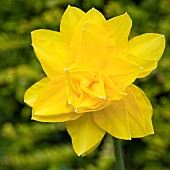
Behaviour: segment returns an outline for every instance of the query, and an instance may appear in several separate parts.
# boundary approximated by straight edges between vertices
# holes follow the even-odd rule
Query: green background
[[[77,6],[86,11],[93,7],[99,10],[108,18],[128,12],[133,21],[133,27],[130,37],[148,32],[157,32],[165,35],[167,43],[165,52],[159,64],[158,68],[147,77],[142,79],[138,79],[135,83],[143,89],[151,101],[154,108],[153,124],[155,130],[155,134],[141,139],[134,139],[131,141],[123,141],[123,145],[127,170],[170,170],[170,74],[170,0],[82,0],[78,1],[74,0],[0,0],[0,170],[109,170],[114,169],[115,163],[113,140],[111,136],[106,135],[100,146],[92,153],[86,157],[78,157],[73,151],[70,138],[65,129],[64,123],[41,123],[30,120],[31,116],[31,108],[24,104],[23,99],[24,93],[28,87],[42,78],[44,74],[35,56],[31,45],[30,32],[36,29],[42,28],[46,29],[59,30],[60,19],[64,11],[68,5]]]

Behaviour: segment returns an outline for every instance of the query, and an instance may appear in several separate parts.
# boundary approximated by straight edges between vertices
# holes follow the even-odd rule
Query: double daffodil
[[[67,130],[71,137],[74,150],[79,155],[84,155],[95,149],[100,143],[106,132],[117,138],[124,139],[139,138],[154,133],[151,120],[152,114],[152,107],[150,102],[143,91],[133,83],[135,79],[144,77],[151,73],[157,66],[159,60],[163,53],[165,46],[165,39],[162,34],[148,33],[137,36],[128,41],[128,38],[132,24],[132,21],[127,13],[107,20],[104,17],[99,11],[93,8],[86,13],[75,7],[68,6],[61,20],[60,32],[42,29],[36,30],[31,33],[32,39],[32,45],[36,55],[41,64],[43,69],[47,76],[36,83],[25,92],[25,102],[32,107],[32,119],[37,121],[46,122],[65,122]]]

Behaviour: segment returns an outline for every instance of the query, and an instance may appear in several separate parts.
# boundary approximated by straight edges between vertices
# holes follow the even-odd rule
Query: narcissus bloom
[[[141,78],[146,76],[157,67],[157,64],[165,48],[165,39],[163,35],[151,33],[148,33],[137,36],[128,41],[128,38],[132,24],[132,21],[127,13],[107,20],[104,17],[99,11],[93,8],[86,13],[75,7],[68,6],[61,20],[60,32],[42,29],[33,31],[31,35],[32,37],[32,45],[36,55],[41,64],[43,69],[47,76],[28,89],[25,94],[25,102],[32,107],[32,119],[43,122],[65,122],[67,130],[71,137],[74,150],[79,155],[84,155],[96,148],[103,138],[106,132],[117,138],[124,139],[139,138],[153,133],[152,120],[151,122],[152,112],[152,107],[144,92],[139,88],[133,84],[136,78]]]

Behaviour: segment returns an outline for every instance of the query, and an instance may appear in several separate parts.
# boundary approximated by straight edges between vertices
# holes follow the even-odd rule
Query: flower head
[[[133,84],[136,78],[141,78],[146,76],[157,67],[157,64],[165,48],[165,39],[163,35],[151,33],[144,34],[133,38],[128,42],[128,38],[132,24],[132,21],[127,13],[107,20],[104,17],[100,12],[93,8],[86,13],[75,7],[68,6],[61,20],[60,32],[41,29],[32,32],[32,45],[36,55],[41,64],[43,69],[47,76],[28,89],[25,94],[25,102],[33,108],[32,115],[32,119],[44,122],[65,122],[67,130],[71,137],[74,150],[79,155],[84,155],[90,152],[98,146],[106,132],[117,138],[128,139],[142,137],[153,133],[152,120],[151,122],[152,112],[152,107],[148,99],[142,90]]]

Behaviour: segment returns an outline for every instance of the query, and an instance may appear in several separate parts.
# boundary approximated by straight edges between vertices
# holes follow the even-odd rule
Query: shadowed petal
[[[131,55],[131,61],[135,62],[143,67],[144,67],[143,72],[140,73],[142,74],[139,74],[139,77],[144,77],[148,75],[152,70],[156,68],[156,61],[160,61],[159,60],[162,55],[165,48],[165,38],[163,35],[159,34],[150,33],[146,33],[135,37],[129,41],[129,48],[128,53],[136,57],[132,57]],[[155,63],[154,67],[153,68],[153,63]],[[144,58],[145,62],[142,61]],[[141,57],[141,61],[140,59]]]
[[[149,101],[143,92],[138,87],[134,85],[129,85],[131,86],[127,87],[126,91],[128,95],[123,99],[125,103],[126,108],[127,108],[129,123],[131,134],[133,138],[142,137],[147,136],[145,135],[153,134],[153,130],[151,118],[152,114],[152,107]]]
[[[41,116],[32,114],[32,120],[34,120],[42,122],[63,122],[77,119],[78,118],[84,114],[82,113],[80,113],[78,114],[74,112],[69,113],[59,114],[52,116],[43,116],[43,115]]]
[[[96,125],[94,121],[92,112],[88,113],[85,113],[84,115],[77,119],[73,121],[70,121],[66,122],[66,124],[67,130],[70,135],[72,139],[72,141],[73,147],[78,156],[85,154],[96,146],[101,141],[105,134],[105,133],[106,132]]]
[[[37,99],[33,108],[33,114],[39,116],[53,116],[64,113],[68,113],[73,112],[73,110],[71,106],[67,104],[67,96],[65,86],[65,80],[64,76],[59,76],[61,77],[58,77],[52,81],[48,83],[48,85],[44,88],[42,90]]]
[[[24,102],[28,104],[29,106],[33,107],[33,106],[35,102],[43,87],[44,87],[49,83],[49,79],[47,78],[48,77],[44,78],[39,81],[30,87],[25,93],[24,98]]]
[[[95,121],[97,125],[107,132],[111,134],[113,136],[117,138],[124,139],[131,139],[131,136],[129,126],[128,117],[126,109],[124,104],[123,101],[119,100],[121,101],[113,101],[111,105],[112,106],[110,106],[99,111],[93,112],[94,118]]]

